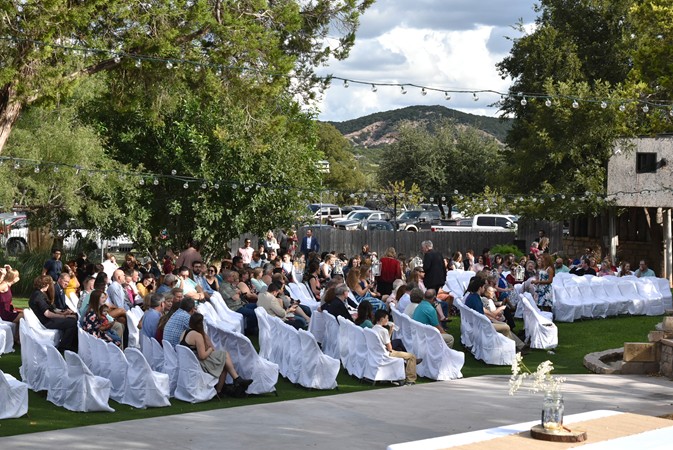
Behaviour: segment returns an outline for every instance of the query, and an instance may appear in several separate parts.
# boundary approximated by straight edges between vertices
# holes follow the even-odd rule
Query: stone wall
[[[663,267],[662,248],[661,243],[649,242],[627,241],[620,241],[617,250],[617,261],[612,261],[617,265],[622,261],[629,261],[632,270],[636,270],[640,260],[645,259],[648,263],[649,267],[659,276],[663,273]],[[602,248],[602,239],[587,237],[563,237],[563,255],[569,257],[576,258],[584,254],[587,247],[592,249],[597,256],[599,261],[609,253]]]
[[[563,238],[563,252],[564,256],[575,259],[585,254],[585,248],[591,248],[596,255],[602,255],[601,239],[588,237],[575,237],[571,236]]]
[[[673,379],[673,340],[669,339],[664,339],[660,341],[661,345],[660,374],[670,379]]]

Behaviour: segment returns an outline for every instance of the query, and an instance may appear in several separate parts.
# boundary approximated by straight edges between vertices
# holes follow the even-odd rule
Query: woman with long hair
[[[4,321],[11,322],[16,324],[14,336],[15,343],[19,341],[19,322],[22,317],[23,319],[23,310],[18,310],[14,308],[13,302],[12,285],[18,282],[20,278],[18,270],[12,268],[8,264],[4,268],[0,268],[0,318]]]
[[[633,272],[631,270],[630,263],[627,261],[622,261],[620,264],[619,268],[619,272],[617,276],[621,277],[631,275],[633,275]]]
[[[195,353],[203,370],[208,373],[218,378],[218,382],[215,387],[218,394],[230,393],[238,397],[244,396],[247,388],[254,380],[241,378],[236,371],[228,352],[215,349],[210,339],[204,329],[204,316],[198,312],[191,315],[189,322],[189,329],[184,332],[181,337],[180,344],[188,347]],[[225,391],[225,381],[228,373],[233,378],[233,385],[230,390]]]
[[[107,294],[99,290],[94,290],[90,295],[82,326],[83,330],[98,338],[102,339],[108,342],[113,342],[121,347],[121,338],[114,332],[110,333],[112,325],[105,314],[103,307],[107,298]]]
[[[370,302],[375,311],[379,309],[386,309],[386,304],[376,297],[372,291],[367,279],[370,274],[370,268],[364,265],[360,267],[351,269],[347,278],[346,284],[354,296],[357,303],[360,303],[365,300]]]
[[[357,317],[354,322],[357,325],[363,328],[372,328],[373,326],[372,320],[374,316],[374,312],[371,304],[368,300],[364,300],[358,305],[357,312]]]
[[[424,292],[427,291],[423,281],[425,273],[422,266],[416,266],[411,272],[409,278],[409,282],[415,283],[419,289],[420,289]]]
[[[552,284],[555,273],[552,258],[550,254],[546,253],[541,255],[539,259],[540,263],[540,268],[537,279],[530,283],[534,285],[537,296],[537,303],[541,310],[551,311],[553,304],[553,297]]]
[[[246,268],[238,270],[238,280],[237,287],[240,291],[240,295],[249,303],[256,303],[258,297],[250,280],[250,272]]]
[[[62,351],[69,350],[75,352],[78,350],[77,327],[78,322],[76,314],[68,309],[62,311],[55,308],[54,303],[54,288],[53,279],[48,275],[42,275],[35,278],[34,285],[34,290],[29,300],[29,307],[35,314],[40,322],[48,329],[52,329],[61,330],[62,332],[58,348]]]
[[[309,262],[307,273],[308,271],[308,276],[305,282],[311,292],[316,300],[320,302],[320,298],[321,284],[319,278],[319,273],[320,265],[318,260],[314,259]]]

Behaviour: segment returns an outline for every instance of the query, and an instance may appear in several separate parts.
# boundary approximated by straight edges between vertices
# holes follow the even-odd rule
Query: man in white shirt
[[[108,280],[113,280],[113,276],[114,272],[118,267],[115,256],[111,253],[105,253],[105,260],[102,265],[103,265],[103,270],[106,274],[108,276]]]
[[[417,361],[416,356],[410,353],[392,350],[391,339],[392,330],[389,326],[389,321],[388,312],[384,309],[378,309],[375,314],[375,320],[376,324],[371,329],[376,332],[380,340],[386,348],[390,356],[404,359],[405,363],[405,378],[404,385],[414,385],[417,378],[416,369]]]
[[[245,239],[244,246],[238,249],[238,255],[241,256],[244,265],[247,266],[251,263],[254,250],[251,246],[251,243],[250,239]]]

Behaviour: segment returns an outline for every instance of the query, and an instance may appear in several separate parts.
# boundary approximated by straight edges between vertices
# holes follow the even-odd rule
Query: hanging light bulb
[[[35,166],[34,171],[36,173],[40,173],[40,169],[41,170],[39,166]]]
[[[173,169],[172,171],[171,169],[171,175],[175,176],[177,174],[177,170]]]
[[[427,90],[426,92],[425,88],[422,88],[421,92],[422,96],[426,96],[427,94]]]
[[[447,92],[444,93],[445,99],[447,101],[451,100],[451,95]]]
[[[647,114],[649,111],[649,107],[646,103],[642,108],[642,111]]]
[[[602,109],[606,109],[608,105],[606,101],[602,101],[600,105]]]
[[[14,169],[18,170],[19,168],[20,170],[20,164],[19,162],[15,162],[14,165]]]
[[[118,64],[121,62],[121,57],[119,55],[115,55],[114,60],[115,63]]]
[[[574,109],[578,109],[579,107],[579,102],[578,104],[577,100],[573,100],[572,106]]]
[[[349,87],[349,83],[348,80],[344,80],[343,85],[344,88],[348,88]]]
[[[207,184],[205,182],[201,184],[201,189],[205,189],[204,190],[207,188]]]
[[[190,188],[189,187],[189,183],[187,182],[186,182],[183,184],[183,188],[186,189]]]
[[[220,186],[219,183],[215,183],[213,186],[213,187],[215,190],[219,190]]]
[[[669,112],[669,116],[673,117],[673,110],[672,108]]]
[[[154,178],[153,181],[153,185],[155,185],[155,186],[159,184],[159,182],[158,178]]]
[[[475,102],[479,100],[479,98],[476,92],[474,93],[473,94],[473,99]]]
[[[142,176],[139,180],[139,184],[142,185],[146,184],[145,183],[144,177],[143,179]]]
[[[60,169],[58,166],[54,166],[53,169],[54,173],[58,173]]]
[[[624,104],[620,104],[619,108],[618,108],[620,112],[624,112],[626,109],[626,108]]]
[[[232,189],[235,189],[233,190],[237,189],[238,185],[237,187],[237,184],[233,183],[235,184],[232,184]]]
[[[372,92],[376,93],[378,90],[377,86],[374,84],[370,85],[372,86],[371,89]]]
[[[404,96],[407,92],[404,86],[401,86],[401,92]]]
[[[135,62],[135,67],[137,68],[141,68],[142,64],[142,61],[139,59],[138,58]]]
[[[430,197],[429,200],[431,203],[434,202],[434,197]]]
[[[171,61],[167,61],[166,64],[166,68],[168,69],[172,69],[173,67],[173,63]]]
[[[551,99],[547,98],[545,101],[545,106],[550,107],[552,106],[552,102]]]
[[[249,192],[250,191],[250,187],[249,186],[245,186],[244,190],[245,192]]]
[[[561,199],[565,200],[566,197],[565,194],[562,194],[561,197]]]
[[[196,72],[200,72],[201,70],[201,66],[197,64],[194,68],[195,73]]]
[[[527,101],[526,97],[524,96],[520,102],[520,103],[522,106],[526,106],[528,102]]]
[[[288,193],[288,189],[284,189],[283,192],[286,196]]]
[[[444,196],[441,197],[442,202],[445,202],[446,201],[446,197]]]

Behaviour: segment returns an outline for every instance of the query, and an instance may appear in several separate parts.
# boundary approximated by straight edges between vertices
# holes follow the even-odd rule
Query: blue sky
[[[346,61],[334,61],[318,71],[323,75],[329,74],[343,78],[373,82],[410,83],[444,89],[486,89],[506,91],[511,80],[502,80],[494,65],[509,53],[511,40],[520,34],[511,27],[521,20],[530,25],[535,19],[534,0],[379,0],[363,15],[354,48]],[[418,89],[408,88],[404,95],[399,87],[381,87],[373,93],[370,85],[360,86],[350,83],[350,88],[344,88],[342,81],[334,81],[317,104],[320,120],[344,121],[377,112],[421,104],[432,105],[439,104],[469,113],[493,116],[497,114],[497,109],[487,106],[497,100],[497,96],[482,95],[475,102],[471,94],[456,94],[447,102],[443,94],[430,92],[424,97]]]

